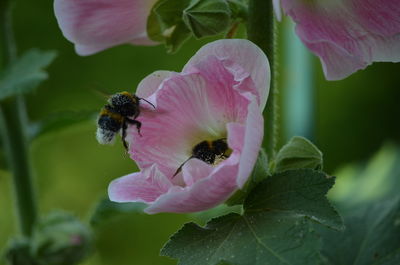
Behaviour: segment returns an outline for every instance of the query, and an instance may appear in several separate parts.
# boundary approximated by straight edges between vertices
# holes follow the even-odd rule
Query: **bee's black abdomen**
[[[106,115],[101,115],[98,120],[98,124],[99,128],[106,130],[112,131],[113,132],[117,132],[121,129],[122,125],[123,124],[119,121],[111,117]]]
[[[119,120],[112,117],[113,116],[105,115],[101,115],[98,119],[98,126],[96,136],[97,139],[100,144],[108,144],[113,143],[114,140],[116,135],[120,130],[122,126],[122,124]]]

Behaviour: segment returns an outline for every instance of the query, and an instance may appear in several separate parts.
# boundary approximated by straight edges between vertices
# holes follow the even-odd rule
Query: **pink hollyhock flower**
[[[145,211],[149,213],[166,212],[192,212],[204,210],[215,206],[226,200],[238,189],[244,185],[252,171],[260,149],[263,136],[263,122],[262,111],[265,106],[269,89],[270,75],[268,60],[262,51],[249,40],[219,40],[206,45],[197,52],[186,65],[181,73],[163,71],[155,72],[144,79],[138,86],[137,95],[148,100],[155,105],[155,109],[143,102],[141,114],[138,119],[142,123],[141,138],[135,126],[129,126],[127,139],[131,156],[138,164],[140,171],[114,180],[109,187],[109,196],[112,201],[121,202],[146,202],[149,206]]]
[[[75,44],[76,52],[80,55],[90,55],[108,48],[125,43],[145,45],[155,44],[148,38],[146,29],[147,19],[152,7],[156,0],[54,0],[54,10],[60,28],[66,38]]]
[[[313,1],[307,0],[281,0],[282,8],[297,24],[296,31],[303,42],[310,50],[320,57],[325,75],[328,80],[334,80],[343,79],[359,69],[363,69],[374,61],[391,62],[400,62],[400,2],[396,0],[317,0]],[[278,19],[280,17],[279,0],[273,0]]]

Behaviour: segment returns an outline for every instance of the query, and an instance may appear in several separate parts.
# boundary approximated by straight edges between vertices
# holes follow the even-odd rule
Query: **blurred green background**
[[[333,197],[347,189],[347,197],[355,193],[348,179],[367,170],[362,164],[390,140],[389,151],[381,151],[374,173],[369,174],[371,179],[386,173],[381,165],[392,168],[400,164],[396,143],[400,143],[400,88],[400,64],[377,63],[343,81],[329,82],[325,81],[318,58],[310,57],[310,63],[313,67],[308,81],[313,90],[306,92],[313,96],[311,103],[299,98],[293,100],[305,108],[312,106],[313,113],[309,114],[311,133],[312,139],[323,152],[325,160],[325,171],[332,173],[340,169],[347,181],[340,182],[341,175],[337,175],[339,183]],[[92,91],[101,90],[112,93],[125,89],[133,91],[140,80],[152,72],[159,69],[179,71],[190,57],[208,40],[197,41],[191,40],[175,55],[167,55],[163,46],[147,47],[120,46],[89,57],[80,57],[76,55],[71,44],[61,34],[53,14],[52,1],[32,1],[22,0],[17,2],[14,15],[14,25],[19,54],[33,47],[58,51],[58,57],[48,69],[50,77],[38,90],[28,96],[28,110],[31,120],[39,120],[60,111],[98,111],[103,105],[105,100]],[[93,119],[41,137],[34,142],[31,151],[40,208],[42,215],[58,207],[72,212],[87,221],[91,211],[98,200],[106,195],[108,183],[117,177],[136,171],[136,166],[125,153],[119,141],[113,146],[100,146],[95,139],[96,123]],[[175,264],[173,260],[158,256],[159,250],[171,234],[177,230],[183,223],[197,218],[188,215],[170,214],[147,215],[141,214],[125,214],[96,228],[96,252],[83,264],[138,264],[142,265]],[[0,164],[0,248],[2,249],[16,229],[12,200],[10,176]],[[302,61],[292,61],[286,45],[280,47],[280,71],[279,82],[282,87],[297,85],[289,67],[291,62],[302,65]],[[289,90],[282,90],[282,143],[290,136],[285,122],[297,117],[288,117],[293,99]],[[389,180],[383,178],[364,189],[372,193],[383,188],[378,184]],[[294,40],[281,33],[281,43],[290,43]],[[399,169],[394,176],[390,181],[398,181],[400,174]],[[356,166],[344,165],[360,161]]]

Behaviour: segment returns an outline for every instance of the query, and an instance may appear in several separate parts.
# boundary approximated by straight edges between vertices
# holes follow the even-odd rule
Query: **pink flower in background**
[[[147,18],[150,13],[152,7],[156,0],[54,0],[54,10],[60,28],[66,38],[75,44],[76,52],[80,55],[90,55],[108,48],[125,43],[144,45],[148,45],[155,44],[148,38],[146,30]]]
[[[270,72],[267,58],[257,46],[246,40],[220,40],[211,43],[200,49],[186,65],[181,73],[163,71],[155,72],[144,79],[138,86],[137,95],[150,101],[155,105],[156,110],[142,102],[142,111],[138,119],[142,123],[141,138],[135,126],[130,126],[126,140],[129,142],[130,155],[138,164],[140,171],[114,180],[109,187],[110,200],[118,202],[146,202],[149,206],[145,211],[149,213],[166,212],[191,212],[204,210],[215,206],[223,202],[239,188],[243,187],[252,171],[260,149],[263,136],[263,122],[262,111],[265,106],[269,90]]]
[[[278,11],[280,3],[285,13],[293,18],[296,23],[296,32],[306,46],[320,58],[326,78],[330,80],[337,80],[345,78],[359,69],[363,69],[373,62],[400,62],[400,2],[396,0],[301,0],[280,0],[273,0],[275,10]],[[280,17],[279,10],[276,16]]]

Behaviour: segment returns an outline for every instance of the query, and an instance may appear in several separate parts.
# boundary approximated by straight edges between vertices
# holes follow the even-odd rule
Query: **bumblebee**
[[[187,160],[182,163],[173,176],[174,177],[179,173],[180,173],[184,164],[191,159],[196,158],[201,160],[211,165],[214,165],[229,157],[232,152],[233,151],[229,148],[225,138],[220,139],[216,140],[210,141],[212,140],[206,140],[201,142],[195,146],[192,150],[192,154]]]
[[[155,106],[150,102],[131,93],[125,91],[112,95],[108,100],[108,104],[105,105],[100,112],[97,122],[97,129],[96,138],[100,144],[109,144],[113,143],[116,135],[121,131],[121,136],[123,145],[127,151],[128,147],[125,138],[128,125],[135,125],[140,136],[141,122],[135,119],[140,115],[140,108],[139,104],[140,100],[144,100],[155,108]]]

